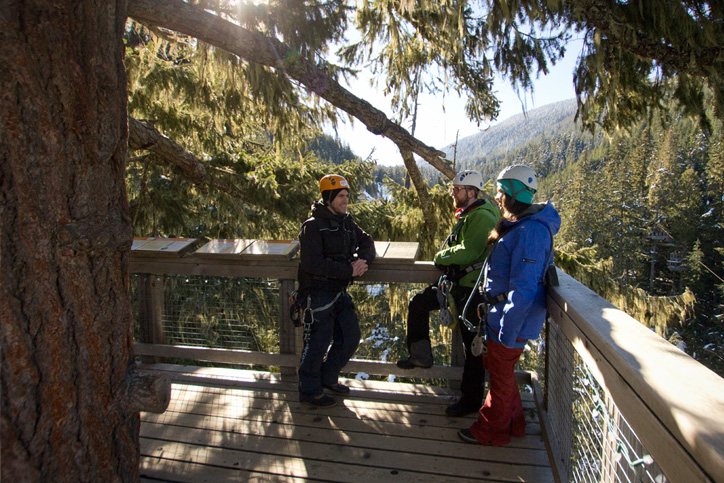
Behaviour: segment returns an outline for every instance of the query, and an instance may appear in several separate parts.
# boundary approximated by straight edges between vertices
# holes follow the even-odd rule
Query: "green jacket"
[[[488,253],[487,240],[490,232],[495,226],[500,215],[500,211],[494,203],[482,199],[477,201],[462,213],[457,223],[443,245],[442,249],[434,256],[435,265],[446,267],[448,277],[453,276],[461,270],[484,261]],[[466,274],[456,283],[460,286],[473,288],[480,273],[480,267]]]

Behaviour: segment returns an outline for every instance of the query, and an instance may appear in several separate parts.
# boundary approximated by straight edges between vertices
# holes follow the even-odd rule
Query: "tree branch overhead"
[[[454,168],[444,160],[444,153],[423,143],[365,100],[354,95],[343,87],[321,67],[293,54],[293,49],[278,40],[243,28],[181,0],[130,0],[128,8],[128,15],[140,22],[158,26],[186,34],[230,52],[250,62],[282,70],[289,77],[297,81],[329,103],[355,117],[365,125],[370,132],[386,137],[395,143],[402,152],[407,151],[414,152],[450,179],[455,175]]]

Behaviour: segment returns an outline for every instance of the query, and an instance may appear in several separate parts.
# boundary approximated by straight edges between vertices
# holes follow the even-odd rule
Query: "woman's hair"
[[[491,231],[487,241],[488,248],[492,246],[509,228],[504,225],[504,220],[513,221],[517,221],[520,214],[521,214],[531,206],[530,204],[521,202],[516,200],[514,201],[507,193],[503,192],[502,195],[502,215],[496,224],[495,228]]]

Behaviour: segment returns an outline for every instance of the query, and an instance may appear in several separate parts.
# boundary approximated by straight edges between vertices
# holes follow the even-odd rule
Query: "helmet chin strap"
[[[506,179],[502,181],[507,181],[511,194],[511,198],[513,202],[515,202],[517,198],[518,193],[529,190],[530,189],[524,186],[521,190],[515,191],[514,186],[512,180],[508,179]]]
[[[471,198],[468,194],[468,187],[465,187],[466,199],[462,208],[463,209],[467,208],[470,204],[472,199],[473,202],[475,199],[476,198]]]

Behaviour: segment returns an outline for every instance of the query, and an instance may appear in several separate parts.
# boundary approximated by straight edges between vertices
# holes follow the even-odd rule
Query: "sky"
[[[477,125],[466,118],[464,107],[466,102],[454,94],[433,96],[427,95],[422,97],[418,110],[418,119],[415,136],[427,145],[440,149],[454,143],[458,135],[459,139],[476,134],[481,130],[524,112],[522,103],[508,83],[497,76],[494,84],[500,103],[500,113],[498,119],[488,125]],[[528,93],[525,98],[527,111],[552,103],[574,98],[573,73],[579,51],[574,43],[568,47],[566,56],[553,67],[548,75],[542,76],[535,81],[535,91],[533,95]],[[371,158],[383,165],[402,165],[402,160],[399,151],[394,143],[386,138],[370,133],[362,123],[356,120],[352,126],[346,119],[337,127],[337,136],[344,143],[348,144],[354,153],[365,160],[374,149]],[[392,118],[388,100],[380,93],[381,89],[376,90],[369,86],[369,77],[360,76],[357,81],[345,88],[366,100]],[[408,123],[402,126],[409,131],[412,124]],[[329,128],[328,133],[334,137],[334,132]]]

